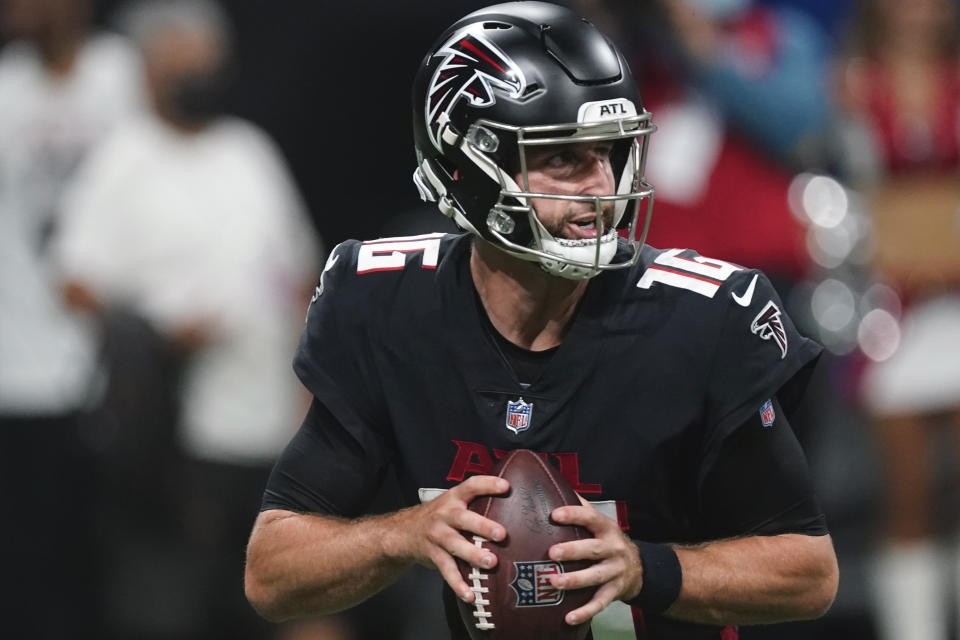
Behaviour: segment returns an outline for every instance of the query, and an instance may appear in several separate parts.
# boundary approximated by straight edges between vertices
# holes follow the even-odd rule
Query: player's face
[[[611,161],[612,144],[608,142],[600,141],[538,147],[529,147],[527,151],[527,174],[530,192],[569,195],[611,195],[615,193],[615,181]],[[612,227],[614,202],[603,202],[602,230],[596,229],[596,210],[593,202],[563,200],[548,198],[532,198],[531,202],[541,223],[554,238],[581,239],[595,238]],[[523,175],[517,174],[514,179],[523,187]]]
[[[145,66],[148,83],[154,107],[159,115],[170,121],[181,124],[182,116],[176,104],[177,94],[182,88],[182,84],[185,78],[205,75],[213,72],[220,67],[225,55],[222,41],[212,30],[201,27],[191,28],[180,28],[172,27],[156,33],[145,48]]]

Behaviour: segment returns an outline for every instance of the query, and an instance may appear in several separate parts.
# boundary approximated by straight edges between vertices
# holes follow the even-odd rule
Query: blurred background
[[[485,1],[332,3],[277,1],[0,0],[0,472],[7,515],[0,530],[0,638],[279,638],[304,640],[444,637],[438,578],[420,569],[358,608],[324,620],[272,625],[258,620],[242,597],[243,548],[271,462],[298,425],[308,401],[289,367],[309,297],[327,251],[342,240],[452,229],[447,220],[419,202],[412,184],[410,85],[420,58],[444,28]],[[837,547],[842,579],[836,604],[822,621],[741,629],[742,638],[958,639],[960,391],[960,27],[956,0],[571,0],[570,4],[606,32],[627,54],[659,131],[652,139],[647,176],[656,189],[651,245],[694,248],[705,255],[766,270],[798,324],[827,347],[795,424]],[[375,508],[389,510],[397,500],[388,484]]]

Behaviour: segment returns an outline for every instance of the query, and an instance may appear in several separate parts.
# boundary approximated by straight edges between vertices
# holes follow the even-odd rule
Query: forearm
[[[683,575],[680,597],[664,613],[669,617],[690,622],[721,625],[732,624],[760,624],[819,617],[828,609],[836,593],[838,578],[836,559],[830,537],[786,534],[777,536],[755,536],[715,542],[696,547],[676,547]]]
[[[276,510],[261,513],[254,528],[248,548],[245,581],[246,594],[251,603],[264,617],[276,621],[310,615],[329,614],[352,606],[366,599],[397,579],[413,562],[404,553],[396,520],[402,517],[402,513],[350,521],[321,516]]]
[[[458,570],[455,557],[475,566],[493,567],[497,558],[487,550],[476,546],[467,536],[472,533],[499,542],[505,534],[501,525],[469,510],[466,506],[479,495],[500,495],[509,489],[509,483],[499,477],[476,475],[462,482],[431,501],[385,515],[350,521],[317,515],[303,514],[277,509],[260,513],[248,545],[245,585],[247,599],[266,618],[276,621],[303,616],[332,613],[358,604],[398,578],[414,562],[438,569],[451,588],[469,603],[474,595]]]

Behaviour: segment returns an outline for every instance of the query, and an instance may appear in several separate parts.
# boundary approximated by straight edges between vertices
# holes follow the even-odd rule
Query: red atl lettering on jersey
[[[489,472],[495,462],[510,452],[503,449],[489,449],[480,443],[463,440],[451,440],[458,449],[446,477],[451,482],[461,482],[470,473],[484,474]],[[583,482],[580,478],[580,453],[560,453],[538,452],[539,456],[549,464],[554,464],[573,489],[581,495],[593,495],[603,492],[603,485],[598,482]],[[627,514],[627,503],[623,500],[616,500],[617,521],[623,531],[630,530],[630,520]]]
[[[466,441],[452,440],[457,449],[446,479],[453,482],[462,482],[468,473],[487,474],[493,466],[495,457],[498,461],[510,452],[506,450],[497,449],[489,450],[485,445]],[[579,465],[579,454],[574,452],[553,453],[549,452],[538,452],[545,462],[553,463],[578,494],[585,495],[598,494],[602,493],[602,483],[589,483],[581,481]],[[626,502],[618,500],[616,504],[618,521],[623,529],[629,529]]]
[[[492,467],[494,462],[487,447],[481,444],[464,441],[452,440],[458,448],[446,479],[450,481],[461,482],[468,473],[487,474]],[[554,463],[560,472],[577,492],[581,494],[598,494],[602,492],[602,486],[598,483],[585,483],[580,480],[579,459],[579,453],[554,453],[538,452],[545,462]],[[497,449],[493,449],[493,453],[497,460],[503,458],[510,451]]]
[[[578,453],[553,453],[549,456],[557,462],[558,469],[576,491],[581,494],[598,494],[602,492],[602,487],[600,483],[583,483],[580,479],[580,475]]]
[[[462,482],[467,473],[486,474],[492,467],[494,463],[487,448],[483,445],[464,441],[452,440],[457,447],[456,454],[446,479],[450,481]]]

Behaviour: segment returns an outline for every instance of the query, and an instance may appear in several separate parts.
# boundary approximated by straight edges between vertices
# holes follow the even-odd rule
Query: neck
[[[494,327],[509,341],[521,347],[537,351],[548,349],[559,345],[588,284],[587,280],[567,280],[544,272],[537,263],[524,261],[510,256],[483,240],[475,239],[470,261],[471,275],[483,305]]]
[[[59,78],[68,76],[72,71],[83,43],[83,34],[79,31],[74,32],[61,33],[47,37],[39,38],[36,42],[44,68],[52,75]]]
[[[182,136],[190,137],[201,133],[205,131],[211,126],[211,122],[189,122],[174,116],[173,117],[163,114],[157,114],[161,120],[167,126]]]

